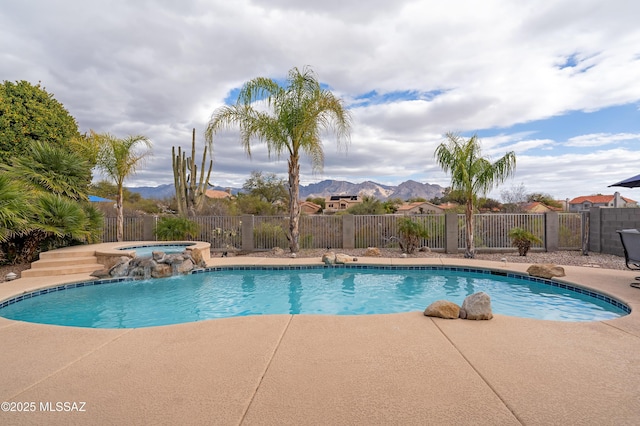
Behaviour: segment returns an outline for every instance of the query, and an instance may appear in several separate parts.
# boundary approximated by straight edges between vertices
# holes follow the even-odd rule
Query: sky
[[[321,2],[286,0],[104,0],[3,0],[0,10],[0,80],[38,82],[74,116],[82,133],[92,130],[121,137],[143,134],[153,143],[153,155],[124,185],[131,187],[173,183],[171,148],[180,146],[190,151],[192,128],[196,128],[199,159],[208,122],[215,110],[234,101],[240,86],[257,76],[283,81],[291,68],[311,67],[322,84],[343,100],[352,117],[350,144],[341,150],[331,132],[323,136],[325,159],[322,173],[314,172],[307,157],[301,160],[301,184],[306,185],[328,179],[396,185],[409,179],[449,187],[450,177],[437,165],[433,153],[449,131],[465,138],[478,134],[484,155],[493,161],[512,150],[518,160],[514,176],[488,194],[500,200],[501,193],[523,185],[528,192],[546,193],[558,199],[620,191],[622,195],[640,201],[640,189],[608,188],[612,184],[640,173],[640,2],[632,0],[484,0],[417,1],[403,0],[325,0]],[[253,141],[251,159],[244,151],[236,128],[215,135],[212,185],[240,188],[254,170],[287,178],[287,158],[268,157],[265,145]]]

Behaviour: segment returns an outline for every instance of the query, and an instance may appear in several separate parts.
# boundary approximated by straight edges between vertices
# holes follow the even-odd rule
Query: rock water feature
[[[90,275],[100,278],[132,277],[142,279],[167,277],[180,274],[187,274],[194,270],[204,268],[206,263],[200,249],[193,249],[178,253],[167,254],[162,251],[153,251],[151,256],[132,257],[126,256],[120,256],[110,268],[102,270],[96,271]]]

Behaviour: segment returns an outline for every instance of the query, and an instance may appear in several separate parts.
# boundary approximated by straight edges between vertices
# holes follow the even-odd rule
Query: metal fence
[[[518,227],[530,232],[539,238],[543,243],[532,243],[531,249],[545,248],[545,214],[526,214],[508,213],[506,214],[476,214],[474,226],[474,244],[476,248],[480,249],[484,248],[489,249],[513,249],[512,242],[508,235],[509,231],[513,228]],[[458,216],[459,220],[458,231],[458,248],[463,250],[466,246],[466,217],[462,214]]]
[[[330,215],[300,216],[300,249],[332,248],[337,249],[344,248],[343,243],[346,239],[352,247],[359,248],[373,247],[388,248],[398,248],[398,227],[400,219],[407,218],[420,223],[427,229],[429,237],[421,240],[419,245],[438,251],[445,250],[447,237],[446,218],[444,214],[406,216],[390,215],[353,215],[353,229],[345,229],[345,216]],[[212,248],[222,250],[232,248],[241,249],[243,245],[243,231],[253,235],[252,250],[269,250],[275,247],[287,248],[289,244],[286,236],[289,225],[289,216],[203,216],[191,218],[199,227],[198,240],[209,242]],[[513,227],[520,227],[539,237],[544,242],[531,245],[533,249],[544,249],[547,245],[547,214],[476,214],[475,219],[474,240],[476,248],[490,250],[513,250],[508,233]],[[560,250],[579,250],[582,246],[582,215],[578,213],[559,213],[557,218],[557,245]],[[155,227],[158,218],[142,217],[125,217],[124,228],[124,241],[147,240],[154,230],[145,228]],[[466,247],[465,230],[466,219],[464,215],[457,215],[457,229],[449,230],[457,236],[457,249],[462,250]],[[116,242],[116,218],[105,218],[103,236],[103,242]]]
[[[444,249],[445,233],[445,215],[416,215],[408,216],[386,215],[360,215],[354,217],[355,221],[355,248],[377,247],[384,248],[394,248],[399,247],[398,240],[398,221],[402,218],[408,218],[419,223],[427,230],[429,237],[420,241],[419,246],[425,246],[435,250]]]
[[[558,248],[563,250],[580,249],[582,248],[582,238],[583,220],[585,220],[581,213],[559,213],[559,227]]]
[[[144,240],[144,217],[124,217],[123,227],[124,233],[123,237],[125,241],[139,241]],[[102,242],[117,242],[117,234],[116,217],[105,217],[102,235]]]

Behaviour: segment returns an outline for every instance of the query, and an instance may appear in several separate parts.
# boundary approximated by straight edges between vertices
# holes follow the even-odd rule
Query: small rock
[[[17,274],[13,272],[10,272],[6,274],[5,277],[6,280],[9,281],[15,280],[17,278]]]
[[[346,254],[339,253],[341,254],[335,254],[335,263],[338,264],[345,264],[350,262],[357,261],[357,258],[355,258]]]
[[[333,251],[325,253],[322,257],[322,262],[326,264],[327,265],[331,265],[335,264],[336,260],[336,255]]]
[[[488,320],[493,318],[490,296],[486,293],[482,292],[478,292],[471,295],[467,296],[463,302],[461,309],[460,307],[459,317],[463,319],[474,320]]]
[[[152,251],[152,258],[154,261],[161,262],[162,260],[165,256],[165,252],[161,251]]]
[[[403,253],[399,256],[402,258],[407,258],[407,253]]]
[[[364,253],[364,256],[369,257],[381,257],[381,252],[379,248],[375,247],[368,247]]]
[[[533,264],[527,269],[527,273],[531,276],[544,278],[549,279],[556,277],[565,277],[565,272],[563,267],[552,264]]]
[[[460,307],[456,304],[452,302],[444,300],[438,300],[429,305],[424,311],[424,315],[427,316],[443,318],[448,319],[455,319],[459,317],[460,311]]]

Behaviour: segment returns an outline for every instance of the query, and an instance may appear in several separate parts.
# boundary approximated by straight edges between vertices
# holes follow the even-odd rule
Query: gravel
[[[626,270],[625,261],[623,257],[613,255],[589,252],[587,256],[582,255],[582,251],[557,251],[555,252],[529,252],[526,257],[519,256],[517,252],[495,253],[477,253],[475,259],[501,262],[504,258],[510,263],[552,263],[557,265],[598,267],[607,269]],[[406,257],[408,258],[464,258],[464,254],[447,254],[438,252],[420,251]],[[283,253],[277,254],[271,251],[248,253],[238,253],[237,256],[258,257],[272,257],[281,258],[292,257],[286,249]],[[321,257],[328,250],[324,249],[315,249],[313,250],[302,250],[296,254],[297,258]],[[380,249],[382,257],[397,258],[403,257],[400,249]],[[337,253],[344,253],[354,257],[364,257],[365,249],[355,249],[351,250],[333,249]],[[215,256],[221,254],[211,254]]]
[[[600,267],[606,269],[626,270],[625,261],[623,257],[613,255],[589,252],[587,256],[582,255],[581,251],[558,251],[556,252],[529,252],[526,257],[519,256],[517,252],[497,253],[478,253],[475,258],[481,260],[487,260],[499,262],[505,259],[510,263],[551,263],[559,265]],[[277,254],[274,250],[249,253],[238,252],[228,254],[230,255],[249,257],[285,258],[292,257],[287,250]],[[464,258],[463,254],[447,254],[438,252],[420,251],[406,257],[408,258]],[[0,265],[0,282],[4,282],[6,275],[10,272],[14,272],[20,277],[22,271],[30,268],[30,264]],[[316,249],[312,250],[302,250],[295,256],[299,258],[321,258],[327,249]],[[397,258],[403,257],[400,249],[380,249],[382,257]],[[335,253],[344,253],[354,257],[364,257],[365,249],[356,249],[350,250],[334,249]],[[221,256],[220,252],[212,252],[212,257]]]

